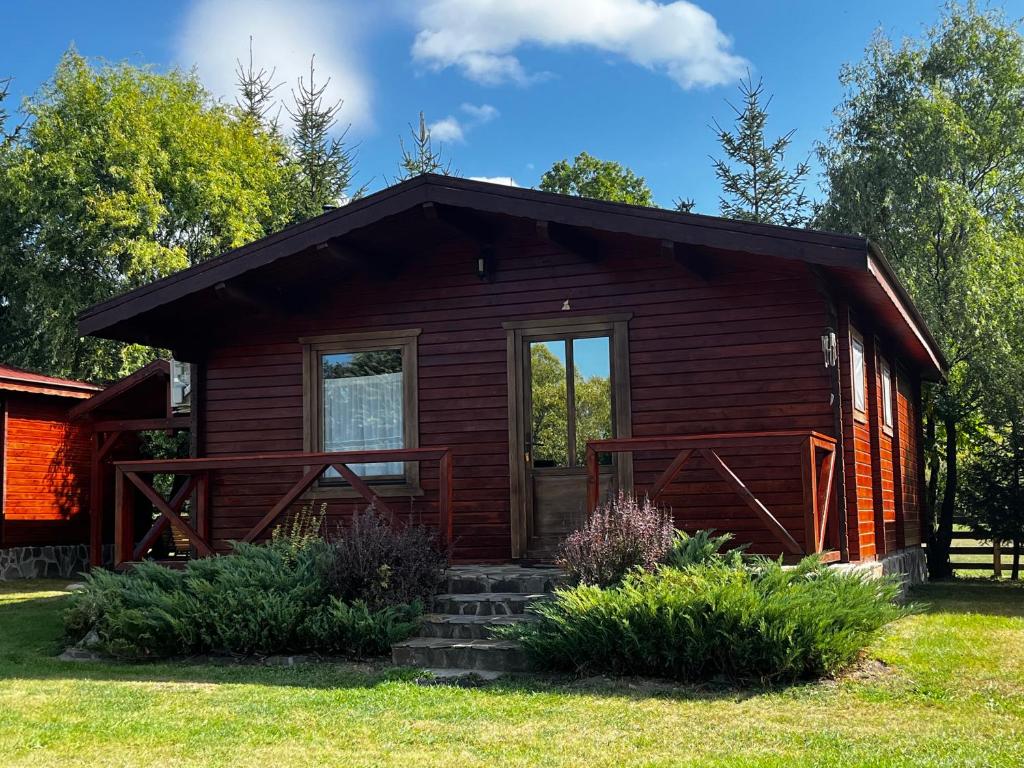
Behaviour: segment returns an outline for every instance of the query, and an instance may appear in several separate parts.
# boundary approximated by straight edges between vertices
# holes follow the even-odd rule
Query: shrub
[[[302,635],[307,645],[326,653],[360,658],[381,655],[389,652],[391,645],[407,638],[415,632],[423,605],[417,602],[411,605],[391,606],[373,612],[363,600],[348,604],[332,596],[327,604],[317,608],[306,617],[301,628]]]
[[[682,569],[663,567],[654,572],[633,571],[619,587],[604,589],[590,584],[557,591],[554,600],[535,607],[540,620],[512,627],[502,633],[520,639],[533,662],[543,667],[590,673],[636,674],[668,677],[684,681],[706,680],[718,676],[745,682],[788,682],[837,672],[852,662],[884,625],[907,612],[893,603],[899,589],[895,582],[829,569],[810,557],[794,569],[785,569],[777,562],[761,561],[756,568],[734,568],[715,563]]]
[[[641,503],[630,495],[621,492],[617,497],[598,507],[579,530],[572,533],[561,546],[556,563],[574,579],[585,584],[607,586],[619,583],[627,572],[636,567],[651,570],[664,558],[672,543],[673,530],[671,518],[667,512],[656,507],[645,497]]]
[[[447,556],[438,546],[436,534],[430,529],[416,524],[397,528],[372,507],[355,516],[350,526],[339,530],[332,538],[332,566],[329,579],[332,593],[344,601],[363,600],[373,609],[428,600],[435,592],[447,563]]]
[[[189,562],[181,572],[146,562],[124,575],[97,570],[87,576],[85,589],[74,594],[64,620],[67,639],[76,643],[89,636],[91,646],[117,657],[140,659],[213,652],[262,655],[292,651],[315,651],[357,656],[384,652],[390,644],[413,633],[422,605],[394,606],[379,610],[355,598],[351,605],[331,594],[331,576],[335,573],[334,547],[318,537],[305,534],[295,537],[281,534],[265,545],[236,544],[232,554]]]
[[[691,535],[679,530],[675,532],[671,546],[665,558],[665,563],[675,568],[684,568],[696,565],[704,565],[717,564],[730,567],[741,567],[743,563],[743,553],[748,545],[725,549],[734,537],[729,533],[714,536],[714,529],[703,529]]]

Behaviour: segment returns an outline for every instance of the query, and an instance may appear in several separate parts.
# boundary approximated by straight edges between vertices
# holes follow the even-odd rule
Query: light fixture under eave
[[[492,245],[486,245],[481,247],[477,260],[477,276],[483,280],[488,280],[492,278],[493,271],[494,249]]]

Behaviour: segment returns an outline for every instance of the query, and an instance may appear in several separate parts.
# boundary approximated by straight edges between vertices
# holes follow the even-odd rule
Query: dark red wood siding
[[[87,541],[88,524],[85,503],[88,496],[90,446],[88,428],[68,423],[67,410],[73,402],[63,398],[7,392],[5,396],[6,408],[3,466],[3,546],[26,546],[80,543]]]
[[[422,446],[450,445],[455,451],[455,532],[458,556],[499,560],[510,556],[510,522],[506,340],[502,322],[558,314],[567,300],[576,316],[631,312],[629,335],[633,434],[637,436],[799,428],[832,433],[829,382],[821,357],[820,338],[825,322],[825,306],[805,265],[773,261],[771,268],[747,264],[722,265],[707,283],[651,247],[622,246],[595,263],[526,237],[504,240],[497,249],[493,280],[477,277],[475,248],[455,243],[421,255],[390,280],[358,274],[339,282],[322,308],[290,319],[247,317],[243,327],[226,333],[205,360],[204,450],[209,456],[303,449],[301,348],[297,338],[307,335],[418,328],[419,439]],[[699,460],[681,476],[669,499],[680,525],[734,530],[763,549],[779,549],[749,511]],[[213,483],[213,534],[218,546],[243,535],[297,479],[296,472],[251,473],[218,474]],[[726,453],[722,456],[802,542],[801,472],[796,455]],[[421,472],[425,495],[416,505],[399,499],[392,505],[431,520],[438,472],[426,465]],[[667,463],[666,457],[638,457],[634,473],[639,488],[648,487]],[[332,501],[329,510],[343,517],[354,506]]]

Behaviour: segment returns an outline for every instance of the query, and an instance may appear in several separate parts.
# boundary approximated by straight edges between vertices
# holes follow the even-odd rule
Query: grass
[[[473,689],[416,686],[410,672],[369,665],[312,665],[290,668],[185,664],[107,664],[59,662],[60,611],[66,600],[62,582],[41,581],[0,584],[0,762],[7,767],[26,766],[366,766],[780,766],[1019,766],[1024,760],[1024,588],[976,581],[923,587],[914,597],[931,605],[925,613],[897,622],[870,651],[870,663],[846,679],[775,690],[746,690],[682,687],[641,680],[565,680],[524,678]]]

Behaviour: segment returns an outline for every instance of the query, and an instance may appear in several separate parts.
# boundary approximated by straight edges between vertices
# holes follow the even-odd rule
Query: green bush
[[[676,529],[669,551],[665,557],[665,564],[677,568],[684,568],[696,565],[706,565],[717,564],[730,567],[743,567],[743,553],[748,545],[744,545],[730,549],[725,549],[734,537],[728,532],[715,537],[713,529],[703,529],[691,535]]]
[[[332,546],[319,538],[276,536],[269,544],[237,544],[230,555],[191,561],[180,572],[145,562],[124,575],[97,570],[86,578],[85,589],[74,594],[64,620],[67,639],[73,643],[87,639],[96,649],[118,657],[138,659],[202,653],[266,654],[311,651],[353,656],[384,652],[391,642],[412,635],[421,606],[392,606],[371,610],[358,601],[349,606],[332,596],[330,586],[334,564]]]
[[[540,620],[509,628],[505,633],[520,640],[537,666],[586,673],[638,674],[692,681],[723,677],[737,681],[767,683],[786,682],[832,674],[851,664],[883,626],[907,612],[895,604],[898,588],[894,582],[835,570],[810,557],[791,570],[769,560],[756,561],[748,568],[715,563],[679,568],[664,566],[654,572],[634,571],[618,587],[606,588],[584,585],[558,591],[554,600],[535,607]]]
[[[386,607],[375,611],[370,609],[364,601],[358,601],[348,604],[332,596],[327,604],[317,608],[306,617],[300,630],[307,645],[325,653],[348,656],[363,657],[382,655],[389,652],[391,645],[407,638],[417,630],[419,616],[422,612],[422,604],[418,602],[408,605]]]

